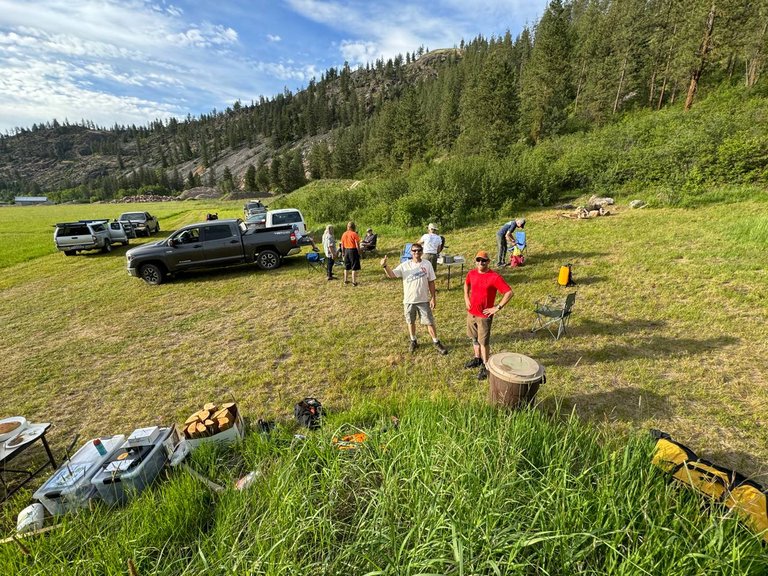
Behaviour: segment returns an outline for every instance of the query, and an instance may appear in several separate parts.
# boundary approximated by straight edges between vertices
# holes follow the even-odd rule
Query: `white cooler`
[[[101,456],[91,440],[84,445],[49,478],[34,494],[33,498],[39,501],[53,515],[60,515],[68,511],[87,506],[87,501],[95,495],[96,490],[91,483],[92,478],[122,444],[126,438],[123,434],[99,438],[107,453]]]

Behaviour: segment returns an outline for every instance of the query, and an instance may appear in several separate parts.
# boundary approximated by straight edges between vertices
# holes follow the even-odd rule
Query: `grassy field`
[[[260,473],[248,490],[211,493],[183,470],[170,471],[170,478],[120,510],[107,510],[101,506],[62,518],[58,527],[44,536],[23,541],[28,555],[15,545],[0,546],[0,565],[6,573],[32,576],[129,574],[128,560],[140,575],[220,576],[226,574],[304,575],[529,574],[720,575],[764,574],[768,567],[763,545],[723,509],[702,507],[701,497],[667,482],[663,474],[649,465],[650,442],[647,436],[609,439],[579,417],[550,418],[537,409],[510,414],[485,407],[480,402],[406,400],[360,403],[341,419],[333,416],[322,432],[309,433],[305,441],[294,438],[289,427],[279,426],[268,436],[254,433],[232,451],[216,452],[202,449],[195,453],[194,466],[225,486],[250,469]],[[356,452],[341,452],[331,446],[331,435],[356,431],[343,420],[358,422],[372,435]],[[401,415],[397,430],[387,424],[392,413]]]
[[[297,398],[312,394],[338,409],[361,400],[413,393],[433,397],[481,398],[487,388],[461,367],[472,352],[465,336],[463,301],[459,281],[446,288],[445,270],[439,270],[437,310],[438,333],[452,353],[441,358],[425,345],[413,356],[407,353],[399,281],[386,280],[376,260],[364,260],[361,284],[357,288],[327,281],[298,255],[270,274],[249,267],[188,275],[154,288],[126,275],[124,249],[69,258],[52,250],[52,223],[80,216],[115,215],[129,207],[117,205],[11,208],[0,209],[0,337],[4,350],[4,412],[55,423],[50,437],[58,448],[77,431],[90,435],[129,431],[136,426],[177,421],[200,403],[234,395],[252,417],[287,415]],[[691,210],[620,210],[610,217],[583,221],[561,219],[553,209],[527,214],[530,255],[526,267],[503,271],[516,295],[495,322],[492,349],[523,352],[547,367],[549,382],[539,393],[546,410],[559,402],[584,418],[616,431],[660,427],[712,458],[766,481],[768,452],[765,434],[768,393],[768,276],[765,249],[768,244],[768,220],[764,203],[742,203]],[[530,335],[533,301],[562,290],[554,283],[560,264],[572,262],[578,292],[571,333],[557,342],[542,334]],[[216,205],[186,202],[149,205],[166,232],[217,210],[221,216],[237,216],[241,204]],[[493,250],[496,222],[447,234],[447,252],[471,256],[479,249]],[[412,236],[382,236],[379,250],[394,258]],[[18,228],[28,231],[19,242]]]
[[[52,223],[75,218],[114,216],[136,205],[0,208],[0,337],[4,352],[2,417],[21,414],[34,421],[54,422],[49,437],[57,454],[78,431],[83,437],[128,432],[137,427],[178,422],[204,402],[235,398],[249,418],[289,418],[293,404],[303,396],[316,395],[335,413],[365,405],[386,405],[409,397],[475,405],[483,401],[488,386],[462,367],[472,352],[464,331],[463,300],[459,281],[446,286],[445,270],[438,270],[437,332],[451,353],[443,358],[425,344],[414,355],[408,354],[399,281],[386,280],[376,260],[364,260],[360,287],[344,286],[307,267],[303,257],[290,258],[282,268],[268,273],[250,267],[186,275],[156,288],[126,274],[123,248],[69,258],[53,250]],[[768,220],[764,202],[741,202],[695,209],[617,210],[613,216],[584,221],[562,219],[554,209],[527,213],[530,253],[526,267],[502,271],[516,294],[494,324],[492,349],[521,352],[538,360],[547,367],[548,383],[539,391],[540,413],[574,414],[603,439],[628,439],[628,446],[640,446],[634,437],[651,427],[662,428],[703,456],[768,482],[768,445],[765,434],[768,409],[768,278],[765,251],[768,241]],[[547,334],[529,334],[534,300],[564,291],[554,283],[560,264],[573,263],[577,298],[570,334],[555,343]],[[180,565],[198,568],[191,573],[242,573],[248,563],[208,563],[211,554],[219,559],[238,546],[240,532],[202,539],[199,561],[180,551],[167,574],[187,573]],[[159,216],[164,233],[216,210],[221,217],[240,215],[241,203],[172,202],[145,206]],[[478,249],[492,250],[498,221],[446,234],[448,253],[472,256]],[[197,518],[208,505],[205,494],[189,495],[188,479],[178,478],[167,488],[190,500],[189,508],[167,511],[203,531],[219,530],[217,520]],[[390,231],[379,239],[380,251],[395,259],[403,243],[417,238],[421,231],[396,235]],[[435,550],[427,546],[414,556],[407,573],[448,571],[445,563],[428,564]],[[351,573],[376,572],[375,564],[397,552],[381,543],[370,562],[351,565]],[[151,494],[137,509],[132,531],[151,521],[150,508],[181,505],[152,502]],[[499,570],[524,573],[536,565],[558,566],[524,555],[520,563]],[[86,517],[61,537],[71,545],[88,530]],[[231,530],[262,534],[246,513]],[[457,548],[440,553],[461,557],[462,540],[439,538]],[[114,527],[117,543],[132,539],[125,526]],[[680,573],[697,573],[695,560],[676,565]],[[590,535],[576,538],[586,548],[603,546]],[[464,572],[494,572],[490,563],[484,568],[468,564]],[[656,573],[651,563],[623,573]],[[535,542],[555,546],[553,536],[538,535]],[[647,451],[639,450],[631,466],[647,461]],[[235,496],[224,503],[224,510],[240,509]],[[147,535],[146,546],[165,545]],[[333,541],[310,534],[324,547]],[[537,528],[543,533],[557,528],[557,523]],[[727,550],[701,552],[716,558]],[[588,572],[594,558],[578,565]],[[312,559],[327,569],[328,558]],[[450,436],[442,440],[459,446],[459,440]],[[291,554],[307,551],[303,542]],[[351,481],[341,469],[339,482]],[[114,567],[92,573],[116,573]]]

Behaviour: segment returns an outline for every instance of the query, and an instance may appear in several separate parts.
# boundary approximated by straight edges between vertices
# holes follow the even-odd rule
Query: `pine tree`
[[[468,154],[478,154],[487,153],[498,156],[502,156],[516,138],[519,104],[517,90],[517,80],[512,59],[511,45],[498,44],[490,49],[481,67],[473,77],[462,94],[459,119],[460,133],[457,143],[458,148]]]
[[[521,91],[521,127],[523,133],[535,143],[543,137],[556,134],[563,130],[568,112],[568,107],[573,98],[573,90],[571,78],[571,45],[568,12],[560,0],[552,0],[535,29],[534,42],[530,58],[523,72]]]
[[[244,182],[245,190],[249,192],[253,192],[257,190],[256,172],[256,168],[253,164],[249,164],[245,174]]]

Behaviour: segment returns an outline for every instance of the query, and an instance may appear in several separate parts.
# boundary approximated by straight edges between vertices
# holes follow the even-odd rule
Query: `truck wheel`
[[[102,248],[102,252],[107,253],[111,252],[112,249],[110,240],[105,239],[104,244]]]
[[[140,275],[143,280],[147,283],[151,285],[160,285],[163,281],[163,272],[161,268],[157,265],[153,264],[144,264],[140,269]]]
[[[77,252],[75,251],[77,250],[65,250],[64,253],[67,256],[75,256]]]
[[[156,224],[155,232],[156,234],[159,233],[160,229],[159,221],[157,225]]]
[[[257,265],[262,269],[267,270],[271,270],[276,268],[280,266],[281,262],[281,258],[279,254],[273,250],[268,249],[260,252],[257,258]]]

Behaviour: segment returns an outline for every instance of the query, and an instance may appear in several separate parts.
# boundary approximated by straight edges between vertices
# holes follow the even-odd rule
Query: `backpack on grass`
[[[557,283],[561,286],[568,287],[574,286],[576,284],[573,278],[571,265],[570,263],[560,267]]]
[[[747,479],[737,472],[720,466],[696,456],[694,452],[682,444],[672,440],[669,434],[656,430],[651,430],[651,436],[657,441],[651,463],[668,473],[676,480],[707,496],[712,500],[734,510],[740,518],[755,532],[761,535],[768,544],[768,498],[765,489],[757,483]]]
[[[321,421],[323,414],[323,409],[320,401],[315,398],[307,397],[296,404],[294,408],[294,416],[299,424],[310,429],[316,429],[320,427]]]

